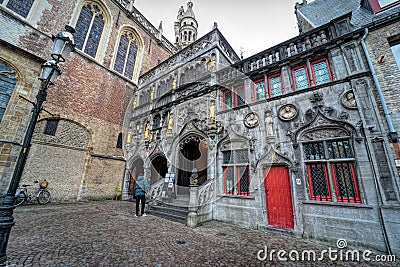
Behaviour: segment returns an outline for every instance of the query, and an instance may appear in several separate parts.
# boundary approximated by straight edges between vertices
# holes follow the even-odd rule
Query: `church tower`
[[[193,4],[191,0],[187,4],[187,10],[184,9],[182,5],[178,11],[177,21],[174,23],[175,33],[175,46],[178,48],[183,48],[195,41],[197,38],[197,34],[198,24],[195,17],[193,10]]]

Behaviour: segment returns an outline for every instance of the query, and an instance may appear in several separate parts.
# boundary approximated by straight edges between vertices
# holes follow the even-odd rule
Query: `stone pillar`
[[[198,185],[191,185],[190,188],[189,207],[189,213],[187,219],[187,226],[192,227],[196,227],[198,223],[197,217],[198,199]]]

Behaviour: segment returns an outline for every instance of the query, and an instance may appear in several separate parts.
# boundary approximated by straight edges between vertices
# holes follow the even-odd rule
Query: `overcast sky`
[[[193,10],[199,25],[198,32],[199,38],[212,30],[214,22],[217,22],[219,29],[240,57],[240,47],[243,47],[244,53],[244,57],[248,57],[279,43],[298,35],[298,31],[294,11],[294,6],[296,2],[302,2],[302,0],[196,0],[192,0],[193,4]],[[161,20],[163,24],[164,35],[170,42],[174,42],[174,33],[173,24],[176,19],[179,7],[183,5],[186,11],[188,0],[135,0],[135,6],[157,29]]]

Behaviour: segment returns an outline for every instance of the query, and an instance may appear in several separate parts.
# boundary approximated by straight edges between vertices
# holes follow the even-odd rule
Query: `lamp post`
[[[71,26],[65,26],[65,31],[64,31],[52,36],[53,43],[53,47],[51,55],[52,60],[48,61],[42,65],[41,73],[39,78],[41,81],[41,86],[36,97],[36,103],[33,104],[32,116],[25,135],[23,143],[16,165],[7,193],[0,208],[0,265],[5,265],[7,260],[6,250],[11,229],[15,223],[13,216],[13,211],[16,206],[14,204],[16,191],[19,184],[24,167],[38,117],[42,109],[42,103],[46,100],[47,90],[61,72],[61,69],[58,65],[59,62],[65,62],[65,60],[74,49],[75,44],[74,43],[73,34],[75,31]]]

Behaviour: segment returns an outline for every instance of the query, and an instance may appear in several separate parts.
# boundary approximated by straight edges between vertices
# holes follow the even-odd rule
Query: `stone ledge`
[[[374,209],[374,206],[366,204],[347,203],[337,202],[320,201],[316,201],[307,200],[302,202],[302,203],[308,205],[318,205],[333,206],[337,207],[354,208]]]

